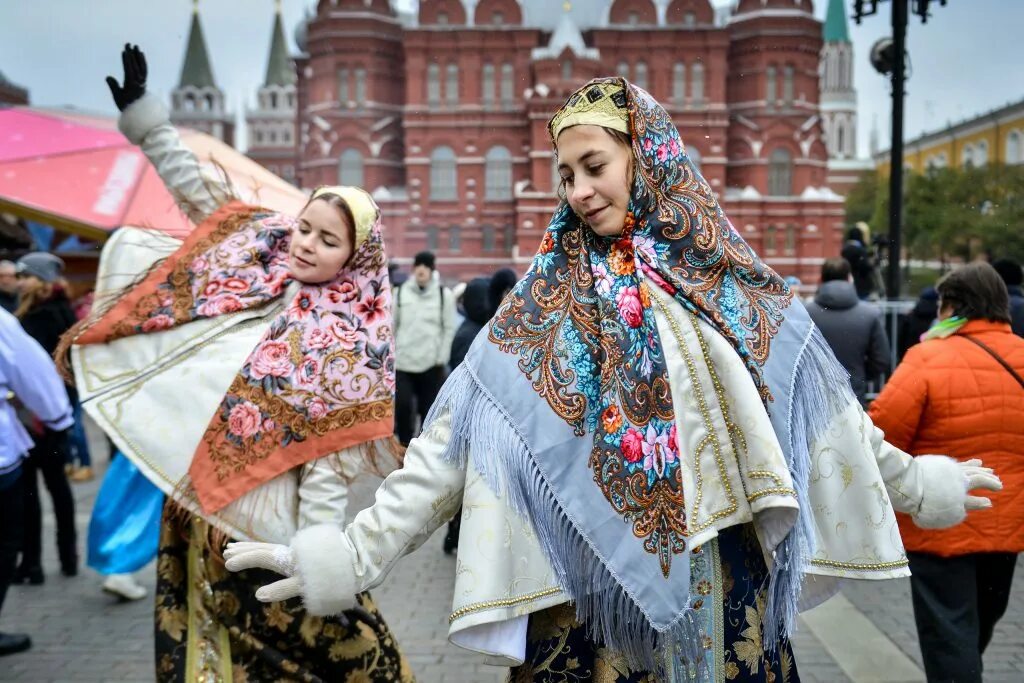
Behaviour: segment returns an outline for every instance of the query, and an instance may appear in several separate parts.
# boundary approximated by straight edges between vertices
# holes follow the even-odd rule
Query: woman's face
[[[613,237],[622,233],[629,205],[632,177],[632,150],[602,127],[593,125],[578,125],[567,128],[560,133],[556,142],[559,173],[564,183],[566,199],[574,212],[598,235]]]
[[[342,211],[324,200],[313,200],[298,216],[299,223],[293,232],[289,252],[289,264],[292,275],[296,280],[309,284],[318,284],[334,279],[351,256],[353,249],[350,237],[352,232]]]
[[[46,283],[41,279],[36,276],[22,273],[18,275],[17,281],[18,289],[21,294],[25,294],[43,288]]]

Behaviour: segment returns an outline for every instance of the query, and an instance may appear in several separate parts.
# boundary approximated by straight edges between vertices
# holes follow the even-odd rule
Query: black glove
[[[124,111],[127,107],[140,98],[146,91],[147,66],[144,54],[137,45],[126,44],[122,53],[122,58],[124,73],[123,86],[112,76],[108,76],[106,80],[116,105],[120,111]]]

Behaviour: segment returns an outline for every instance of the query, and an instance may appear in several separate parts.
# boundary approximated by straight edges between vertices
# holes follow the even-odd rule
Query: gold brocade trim
[[[822,559],[811,559],[811,564],[819,566],[839,569],[880,571],[896,569],[909,566],[909,561],[906,559],[881,563],[860,563],[846,562]]]
[[[510,607],[560,593],[563,589],[556,587],[552,587],[530,594],[509,598],[486,601],[471,604],[454,611],[448,618],[449,624],[462,617],[472,613],[493,608],[506,607]]]
[[[696,495],[692,505],[692,513],[688,519],[696,520],[702,496],[703,478],[700,467],[700,456],[710,441],[729,504],[726,508],[713,513],[705,523],[688,526],[690,536],[711,526],[718,520],[733,514],[737,509],[737,502],[730,485],[717,432],[714,426],[694,359],[689,350],[678,323],[657,294],[650,298],[655,302],[667,320],[677,344],[684,358],[702,418],[708,437],[700,443],[694,455]],[[712,370],[702,336],[700,338],[705,361],[712,376],[713,383],[717,383],[717,377]],[[727,426],[731,422],[726,418]],[[722,404],[723,413],[726,407]]]
[[[796,497],[796,492],[794,489],[786,487],[771,487],[753,492],[747,496],[747,501],[752,502],[766,496],[773,495]]]
[[[725,616],[724,609],[725,599],[720,550],[717,537],[704,547],[710,549],[713,575],[714,623],[715,632],[714,645],[715,649],[713,667],[716,682],[725,681],[724,669],[725,663]]]
[[[215,622],[204,603],[204,598],[212,596],[212,590],[200,553],[201,539],[205,539],[208,530],[207,523],[192,515],[187,558],[187,598],[188,614],[187,621],[186,672],[189,681],[200,683],[229,683],[233,680],[228,632],[221,624]]]

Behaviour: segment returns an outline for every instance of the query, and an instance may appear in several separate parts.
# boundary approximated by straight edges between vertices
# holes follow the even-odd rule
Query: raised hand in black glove
[[[124,111],[127,107],[140,98],[146,91],[147,66],[144,54],[137,45],[126,44],[122,53],[124,73],[123,85],[119,84],[116,78],[109,75],[106,79],[116,105],[120,111]]]

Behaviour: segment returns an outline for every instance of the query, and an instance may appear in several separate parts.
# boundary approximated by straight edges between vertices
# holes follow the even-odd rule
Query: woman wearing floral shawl
[[[366,191],[348,186],[317,189],[297,218],[232,201],[227,187],[201,173],[197,160],[182,144],[159,99],[144,93],[145,61],[138,48],[125,47],[125,86],[110,78],[124,134],[143,149],[170,190],[182,200],[197,227],[183,242],[134,228],[123,228],[106,243],[101,260],[95,312],[73,338],[72,362],[85,407],[129,459],[170,498],[165,508],[159,549],[155,639],[157,678],[162,681],[235,680],[412,680],[411,670],[368,594],[310,606],[316,616],[297,602],[262,606],[252,594],[270,576],[265,572],[227,573],[221,553],[225,539],[283,542],[320,524],[343,524],[350,480],[392,444],[394,375],[389,286],[378,209]],[[309,565],[303,569],[331,581],[327,568]]]
[[[943,457],[915,460],[884,442],[849,390],[845,374],[787,285],[739,237],[691,161],[666,111],[648,93],[621,79],[598,79],[578,90],[548,123],[566,198],[554,214],[533,263],[442,389],[422,436],[409,445],[403,469],[389,476],[373,504],[315,551],[336,562],[332,599],[377,585],[397,558],[413,549],[461,503],[464,510],[449,640],[513,668],[513,680],[798,680],[788,639],[798,610],[830,597],[840,579],[886,579],[909,573],[892,508],[908,512],[923,526],[949,526],[963,518],[965,507],[982,505],[966,495],[973,486],[999,486],[990,472]],[[264,567],[289,577],[256,593],[266,602],[301,594],[308,603],[322,601],[321,586],[301,569],[309,560],[300,535],[287,547],[255,543],[232,544],[225,552],[228,570]]]

